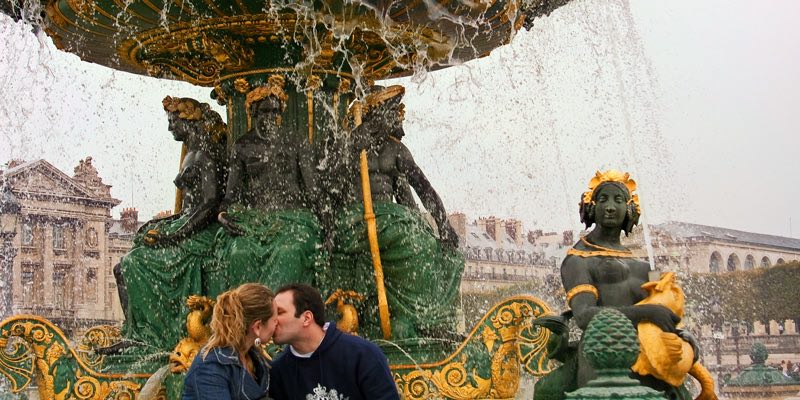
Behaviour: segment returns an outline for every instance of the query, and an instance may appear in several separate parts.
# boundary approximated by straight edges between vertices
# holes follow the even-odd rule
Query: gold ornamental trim
[[[306,83],[307,110],[308,122],[308,139],[309,143],[313,143],[314,131],[314,92],[321,88],[323,84],[321,78],[316,75],[311,75],[307,78]]]
[[[580,236],[580,242],[587,247],[588,247],[594,250],[580,250],[573,247],[567,251],[567,254],[586,258],[591,257],[602,257],[635,258],[635,257],[631,251],[627,249],[623,250],[614,249],[597,245],[588,241],[585,236]]]
[[[605,251],[601,250],[597,251],[588,251],[571,248],[567,251],[567,255],[571,255],[580,257],[584,258],[595,257],[606,257],[629,258],[636,258],[634,255],[628,252],[616,251]]]
[[[275,68],[268,68],[256,69],[245,71],[228,74],[218,77],[220,82],[236,78],[245,77],[253,75],[260,75],[272,73],[284,73],[288,74],[301,72],[303,71],[293,67],[277,67]],[[329,69],[314,68],[312,73],[319,75],[329,75],[347,78],[351,80],[356,79],[351,73]]]
[[[46,333],[48,329],[52,330],[55,334],[65,339],[66,337],[62,330],[43,317],[29,314],[20,314],[7,318],[0,323],[0,326],[4,326],[15,320],[31,320],[26,322],[21,321],[13,324],[8,331],[16,336],[30,336],[34,341],[44,343],[50,343],[53,339],[53,335]],[[69,353],[76,361],[80,367],[89,372],[94,376],[102,378],[114,379],[125,378],[148,378],[153,374],[139,373],[102,373],[96,371],[84,362],[83,358],[70,348]],[[35,321],[35,324],[29,321]],[[4,331],[3,334],[8,334]]]
[[[599,298],[599,293],[596,287],[590,284],[581,284],[574,287],[567,292],[566,297],[566,302],[568,306],[572,298],[579,294],[584,293],[592,293],[597,301]]]
[[[543,353],[550,335],[546,329],[536,328],[531,324],[534,317],[551,313],[546,305],[532,296],[516,296],[504,299],[489,310],[457,349],[441,362],[407,365],[391,365],[395,382],[403,397],[408,400],[442,398],[461,400],[482,399],[513,399],[519,387],[521,371],[523,367],[532,374],[539,375],[549,371],[549,362]],[[482,376],[487,372],[478,370],[484,362],[471,360],[479,352],[477,360],[490,360],[488,376]]]
[[[442,366],[451,363],[458,355],[469,343],[471,338],[481,335],[478,331],[483,327],[487,319],[497,308],[508,307],[508,305],[496,304],[492,310],[491,308],[476,325],[470,333],[467,339],[461,343],[457,349],[448,357],[440,361],[430,363],[414,364],[404,364],[390,365],[390,370],[417,368],[428,369]],[[551,311],[542,300],[534,296],[526,295],[510,296],[502,301],[505,303],[516,301],[530,301],[538,304],[543,310],[542,315],[551,313]]]

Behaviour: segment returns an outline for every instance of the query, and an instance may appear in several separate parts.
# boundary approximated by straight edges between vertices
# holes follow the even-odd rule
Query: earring
[[[254,344],[256,347],[261,346],[262,342],[260,338],[256,337],[254,341]]]

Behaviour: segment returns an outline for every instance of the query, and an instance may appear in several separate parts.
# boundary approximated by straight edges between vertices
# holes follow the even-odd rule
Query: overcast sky
[[[630,171],[639,184],[645,222],[684,221],[779,235],[800,237],[800,212],[790,199],[800,199],[797,117],[800,100],[800,51],[796,21],[800,18],[800,2],[789,0],[760,2],[723,0],[620,1],[575,0],[484,59],[398,82],[407,86],[406,142],[451,211],[462,211],[472,218],[487,215],[521,218],[527,229],[561,230],[578,228],[577,200],[596,169],[617,168]],[[0,21],[0,160],[45,158],[69,174],[80,159],[89,155],[123,207],[136,206],[144,217],[172,206],[180,145],[171,139],[160,100],[167,94],[209,101],[209,89],[122,73],[80,61],[76,56],[57,51],[47,38],[30,35],[28,27],[1,16]]]

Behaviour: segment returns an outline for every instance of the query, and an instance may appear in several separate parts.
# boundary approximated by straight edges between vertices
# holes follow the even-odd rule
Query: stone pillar
[[[41,254],[43,274],[42,276],[43,284],[39,289],[43,289],[44,293],[39,295],[43,300],[42,304],[36,304],[39,306],[53,305],[53,265],[54,259],[53,236],[53,227],[52,223],[48,223],[44,226],[43,233],[43,237],[42,256]],[[36,290],[35,283],[34,285],[34,290]]]
[[[4,319],[12,314],[13,294],[13,266],[17,251],[13,244],[13,239],[16,234],[16,231],[8,232],[0,232],[0,319]]]

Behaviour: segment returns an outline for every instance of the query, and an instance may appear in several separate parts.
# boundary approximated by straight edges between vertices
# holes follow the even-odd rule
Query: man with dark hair
[[[291,284],[279,288],[273,301],[277,311],[277,325],[273,339],[276,344],[288,344],[287,349],[272,363],[269,396],[278,400],[316,398],[360,400],[375,399],[399,400],[399,395],[390,371],[386,357],[376,345],[362,338],[339,331],[333,322],[324,322],[324,304],[320,294],[316,289],[304,284]]]

